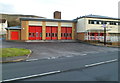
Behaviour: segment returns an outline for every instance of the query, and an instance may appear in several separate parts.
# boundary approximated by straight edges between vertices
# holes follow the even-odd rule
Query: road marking
[[[73,57],[73,55],[67,55],[69,56],[64,56],[67,57]]]
[[[86,54],[81,54],[81,56],[84,56],[88,54]]]
[[[35,61],[40,59],[27,59],[29,60],[25,60],[28,61]]]
[[[53,74],[60,73],[62,71],[57,70],[59,71],[54,71],[45,73],[33,75],[22,77],[16,78],[5,80],[1,81],[3,82],[12,81],[21,80],[34,77],[43,76]]]
[[[88,65],[85,65],[85,67],[90,67],[99,65],[109,63],[114,62],[119,60],[117,59],[113,59],[115,60],[112,60],[101,62]]]

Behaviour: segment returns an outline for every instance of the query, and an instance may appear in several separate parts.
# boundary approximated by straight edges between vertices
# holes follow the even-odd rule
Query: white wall
[[[77,24],[77,32],[85,32],[86,28],[86,19],[84,18],[80,18],[82,19],[78,19]]]
[[[82,19],[78,19],[77,24],[77,32],[84,32],[91,29],[95,29],[98,30],[96,29],[100,30],[98,29],[104,30],[102,26],[104,25],[100,24],[88,24],[88,21],[91,20],[97,20],[110,21],[117,21],[119,20],[106,19],[92,18],[80,18]],[[120,26],[116,25],[109,25],[108,23],[107,28],[109,30],[108,33],[120,33],[120,31],[118,31],[118,29]]]
[[[4,29],[8,27],[8,25],[7,21],[4,23],[0,23],[0,34],[5,34],[6,33],[6,29]]]

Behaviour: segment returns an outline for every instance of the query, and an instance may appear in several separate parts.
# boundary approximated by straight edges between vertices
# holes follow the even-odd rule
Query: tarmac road
[[[23,81],[27,80],[28,81],[62,81],[66,80],[73,81],[117,81],[118,79],[118,62],[115,61],[115,62],[104,64],[103,62],[110,62],[112,60],[118,59],[118,52],[116,51],[114,52],[108,52],[100,53],[88,54],[83,56],[65,57],[53,59],[44,60],[28,61],[24,62],[12,63],[3,64],[2,71],[3,69],[3,80],[6,80],[11,81],[9,80],[18,78],[16,79],[23,77],[41,74],[57,71],[67,71],[69,72],[63,72],[53,75],[55,74],[51,75],[47,76],[47,75],[43,77],[39,76],[36,78],[26,79],[21,80]],[[96,64],[100,63],[101,65],[96,66],[92,67],[85,68],[87,65]],[[81,72],[81,69],[79,68],[84,68]],[[72,71],[68,71],[70,70],[74,70]],[[102,64],[101,63],[102,61]]]

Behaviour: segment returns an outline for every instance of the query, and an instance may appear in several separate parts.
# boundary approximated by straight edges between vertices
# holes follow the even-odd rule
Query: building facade
[[[120,33],[118,29],[120,26],[120,19],[116,18],[106,17],[107,16],[91,15],[83,16],[73,20],[61,20],[61,12],[57,11],[55,12],[54,13],[54,19],[38,18],[20,18],[21,24],[21,26],[17,27],[12,27],[6,28],[7,30],[7,40],[16,40],[31,41],[36,40],[34,41],[40,40],[38,41],[57,40],[74,40],[89,41],[100,41],[104,42],[104,36],[106,33],[106,42],[117,42],[119,41]],[[106,30],[106,31],[104,30],[105,28]]]
[[[6,29],[4,29],[8,27],[8,23],[6,19],[0,19],[0,34],[6,34]]]
[[[104,16],[92,15],[86,15],[88,16],[83,16],[79,18],[77,18],[77,39],[80,40],[84,40],[82,41],[89,40],[96,40],[103,41],[104,39],[104,28],[106,28],[106,38],[107,42],[118,42],[118,38],[120,37],[120,33],[118,29],[120,25],[120,19],[116,18],[112,18]]]
[[[74,40],[75,38],[75,31],[76,25],[75,27],[76,21],[72,20],[68,20],[54,19],[49,19],[33,18],[22,18],[20,19],[21,21],[21,27],[17,27],[15,28],[11,27],[7,28],[7,40],[21,40],[25,41],[32,40],[30,41],[35,40],[45,40],[43,41],[48,40]]]

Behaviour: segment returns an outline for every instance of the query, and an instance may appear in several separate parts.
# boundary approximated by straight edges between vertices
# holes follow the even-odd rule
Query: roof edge
[[[40,18],[20,18],[20,21],[24,20],[25,21],[46,21],[59,22],[77,22],[74,20],[66,20],[56,19],[52,19]]]

